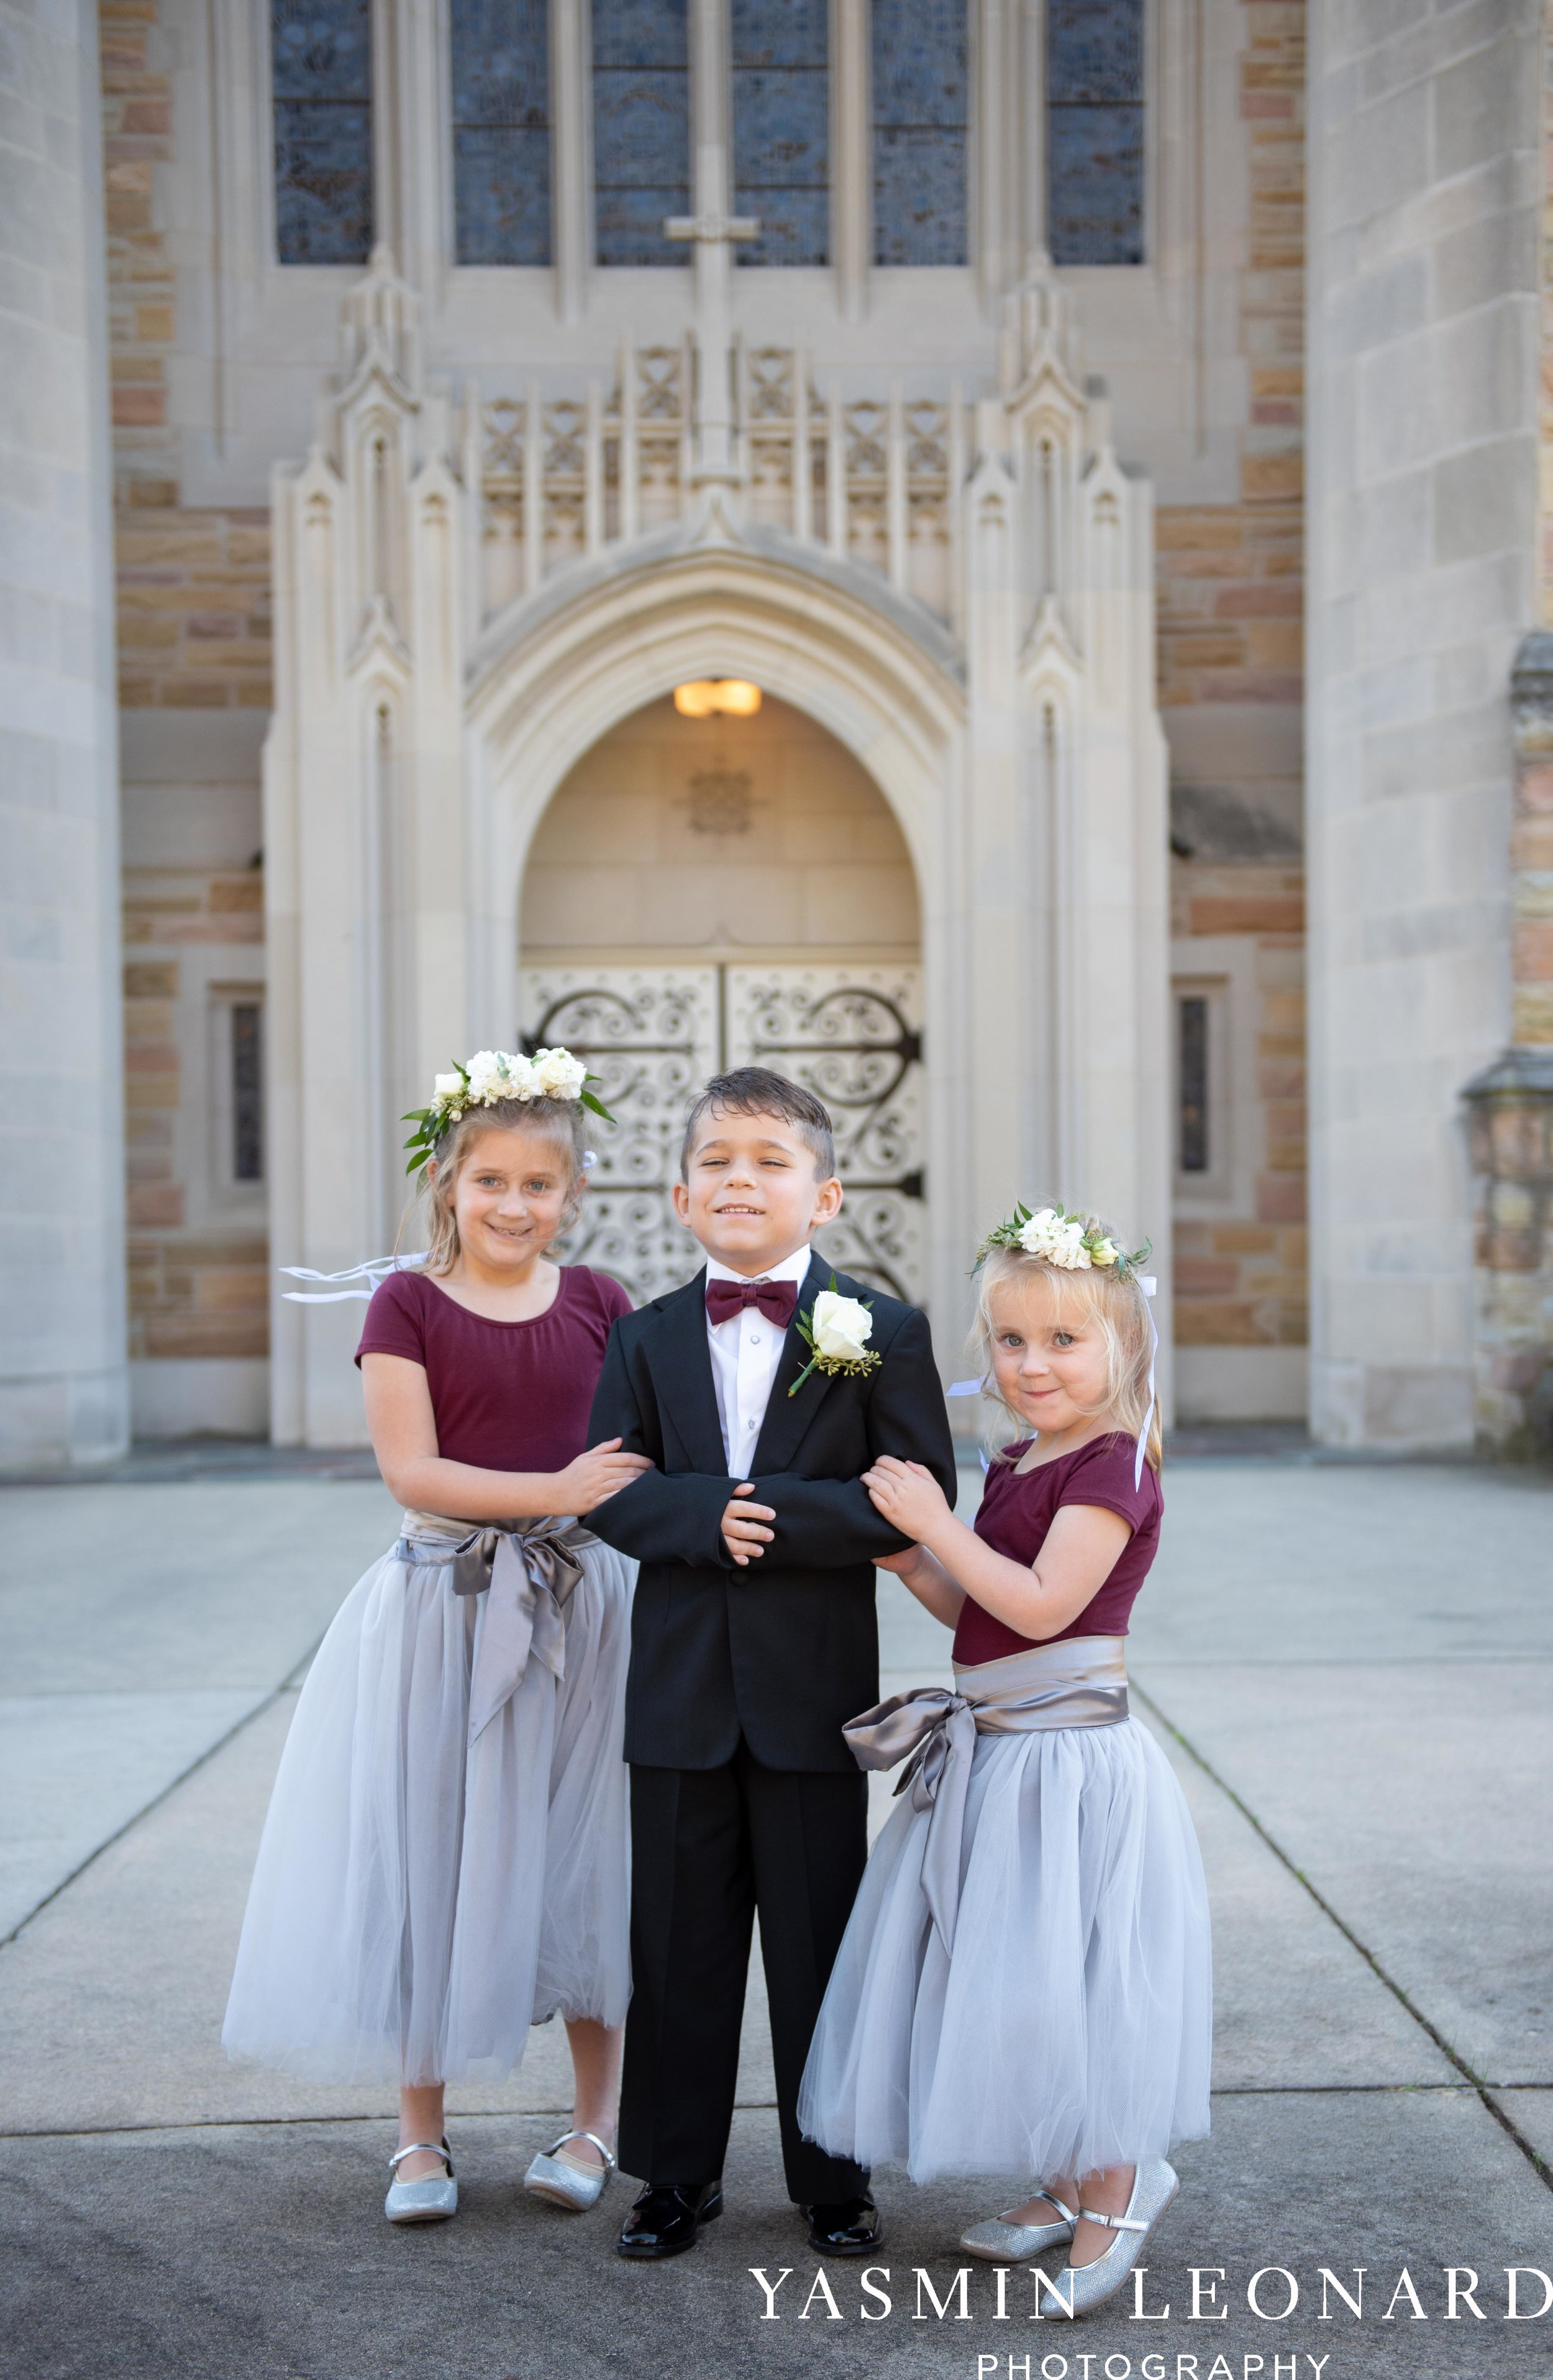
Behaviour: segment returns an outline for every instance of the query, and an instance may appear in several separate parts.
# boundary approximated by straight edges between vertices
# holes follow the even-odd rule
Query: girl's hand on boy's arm
[[[654,1467],[646,1455],[622,1452],[619,1438],[601,1442],[558,1474],[500,1472],[454,1462],[440,1455],[432,1405],[425,1368],[407,1358],[370,1352],[361,1359],[367,1416],[380,1471],[392,1494],[405,1506],[472,1522],[497,1522],[553,1514],[584,1513]]]
[[[553,1477],[554,1511],[581,1516],[590,1512],[654,1466],[646,1455],[622,1451],[623,1440],[616,1436],[585,1451]]]
[[[913,1593],[940,1618],[957,1617],[958,1598],[967,1593],[985,1609],[1021,1634],[1040,1642],[1061,1632],[1086,1607],[1114,1567],[1131,1535],[1128,1522],[1104,1507],[1064,1506],[1057,1512],[1036,1562],[1026,1566],[998,1552],[954,1516],[940,1488],[922,1466],[882,1456],[863,1478],[875,1508],[904,1534],[916,1538],[931,1573],[916,1569],[901,1573]]]
[[[953,1516],[942,1488],[926,1466],[890,1456],[880,1456],[861,1479],[877,1512],[904,1535],[920,1542],[927,1539]]]

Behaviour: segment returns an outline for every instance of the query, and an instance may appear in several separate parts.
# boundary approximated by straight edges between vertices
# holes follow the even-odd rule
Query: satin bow
[[[545,1516],[511,1527],[478,1526],[456,1537],[425,1526],[428,1516],[416,1515],[422,1528],[407,1527],[400,1542],[401,1555],[413,1561],[446,1563],[452,1573],[450,1583],[454,1595],[484,1597],[477,1618],[471,1672],[467,1741],[471,1745],[521,1684],[532,1656],[560,1682],[564,1676],[564,1609],[584,1573],[579,1553],[597,1540],[574,1518]]]
[[[909,1756],[909,1764],[894,1790],[896,1798],[909,1790],[914,1810],[930,1812],[922,1864],[922,1891],[946,1951],[952,1949],[958,1903],[960,1855],[965,1803],[977,1730],[974,1706],[964,1695],[940,1688],[922,1688],[892,1696],[846,1724],[842,1731],[860,1767],[886,1770]]]
[[[959,1673],[971,1693],[925,1687],[892,1696],[844,1725],[843,1733],[860,1767],[884,1769],[910,1757],[895,1793],[910,1790],[914,1810],[929,1814],[920,1874],[923,1896],[946,1951],[952,1949],[959,1902],[965,1804],[977,1736],[1116,1725],[1129,1717],[1122,1639],[1098,1637],[1061,1640]]]
[[[754,1305],[772,1323],[784,1331],[791,1320],[798,1300],[798,1285],[793,1281],[767,1281],[753,1282],[717,1279],[707,1281],[705,1295],[709,1318],[715,1326],[734,1318],[745,1308]]]

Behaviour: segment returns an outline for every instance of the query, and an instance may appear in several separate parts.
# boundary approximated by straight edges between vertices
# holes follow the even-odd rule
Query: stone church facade
[[[18,15],[6,247],[15,336],[0,727],[7,737],[9,1181],[0,1460],[20,1466],[208,1428],[322,1446],[359,1440],[350,1305],[288,1303],[278,1266],[332,1271],[387,1250],[405,1228],[398,1118],[456,1052],[529,1038],[588,1050],[612,1106],[578,1253],[649,1294],[689,1269],[661,1196],[685,1088],[714,1065],[760,1058],[815,1083],[837,1112],[848,1196],[836,1257],[928,1305],[947,1376],[957,1372],[974,1239],[1018,1195],[1067,1194],[1155,1238],[1166,1384],[1177,1418],[1292,1419],[1354,1447],[1531,1446],[1547,1425],[1553,1331],[1553,644],[1545,639],[1544,236],[1548,34],[1541,8],[1261,0],[86,0]]]

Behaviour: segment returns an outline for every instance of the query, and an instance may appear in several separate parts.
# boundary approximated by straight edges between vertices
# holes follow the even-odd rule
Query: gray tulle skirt
[[[799,2096],[801,2128],[831,2153],[869,2164],[904,2162],[914,2181],[972,2174],[1051,2180],[1165,2155],[1173,2143],[1208,2132],[1211,2042],[1211,1955],[1206,1888],[1195,1834],[1173,1771],[1147,1732],[1132,1721],[977,1738],[962,1841],[960,1900],[951,1956],[931,1924],[919,1882],[928,1816],[903,1798],[874,1848],[823,2002]]]
[[[469,1743],[470,1677],[489,1596],[452,1593],[449,1564],[387,1554],[362,1577],[336,1616],[308,1674],[284,1751],[251,1885],[223,2034],[229,2056],[323,2080],[419,2083],[505,2077],[520,2060],[530,2026],[556,2013],[620,2023],[629,1998],[628,1773],[621,1752],[634,1564],[596,1540],[581,1550],[582,1576],[564,1607],[564,1680],[531,1652],[520,1683]]]

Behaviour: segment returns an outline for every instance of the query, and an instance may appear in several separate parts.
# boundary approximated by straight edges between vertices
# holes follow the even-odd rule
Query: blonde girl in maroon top
[[[834,2155],[906,2161],[913,2180],[1003,2172],[1036,2185],[1024,2202],[965,2232],[963,2247],[1001,2265],[1065,2249],[1046,2310],[1083,2314],[1119,2289],[1178,2185],[1167,2151],[1208,2131],[1211,1994],[1209,1925],[1199,1850],[1180,1788],[1161,1751],[1128,1713],[1124,1650],[1130,1610],[1157,1551],[1162,1509],[1151,1319],[1139,1268],[1098,1218],[1053,1207],[1016,1213],[984,1244],[977,1272],[977,1338],[986,1385],[1021,1432],[992,1462],[974,1530],[960,1523],[923,1466],[883,1457],[864,1478],[875,1506],[916,1545],[883,1561],[954,1634],[955,1689],[893,1697],[845,1730],[860,1764],[882,1768],[912,1755],[900,1804],[874,1849],[815,2033],[798,2108],[806,2131]]]
[[[442,2120],[445,2082],[504,2078],[520,2059],[530,2025],[559,2012],[566,2021],[576,2075],[575,2128],[529,2167],[530,2192],[577,2210],[596,2203],[612,2165],[621,2034],[629,1993],[626,1769],[621,1754],[633,1564],[592,1536],[580,1518],[651,1465],[613,1440],[588,1448],[586,1427],[612,1322],[631,1303],[616,1281],[546,1256],[576,1217],[585,1186],[583,1064],[558,1050],[530,1058],[487,1050],[439,1083],[414,1145],[427,1158],[431,1248],[424,1269],[394,1271],[371,1296],[358,1353],[372,1441],[385,1483],[406,1508],[400,1537],[348,1596],[313,1660],[287,1740],[259,1852],[223,2035],[230,2055],[333,2081],[391,2079],[401,2087],[400,2143],[384,2211],[392,2222],[435,2222],[455,2213],[458,2192]]]

